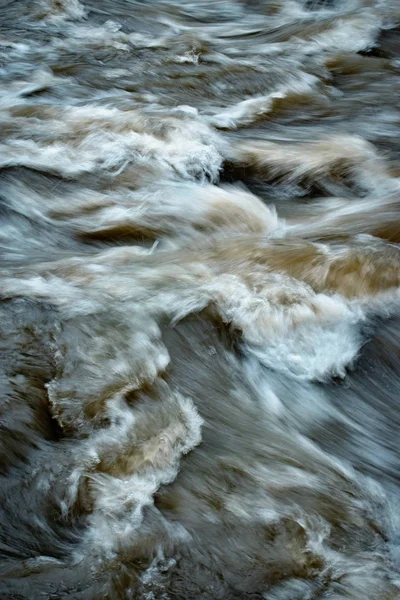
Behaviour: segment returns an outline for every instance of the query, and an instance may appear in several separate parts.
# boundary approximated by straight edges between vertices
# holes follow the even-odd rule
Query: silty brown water
[[[1,265],[0,544],[0,597],[5,599],[142,600],[396,600],[399,596],[399,493],[400,287],[399,3],[394,0],[198,0],[194,2],[154,0],[10,0],[0,2],[0,261]]]

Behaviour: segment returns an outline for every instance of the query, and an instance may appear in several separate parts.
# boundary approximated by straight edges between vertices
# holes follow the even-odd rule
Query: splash
[[[399,86],[398,3],[390,0],[168,2],[19,0],[3,7],[0,47],[0,189],[1,205],[0,256],[1,367],[0,442],[0,596],[5,598],[182,600],[255,599],[279,600],[344,599],[396,600],[399,594],[398,442],[400,235],[398,200],[400,188],[397,93]]]

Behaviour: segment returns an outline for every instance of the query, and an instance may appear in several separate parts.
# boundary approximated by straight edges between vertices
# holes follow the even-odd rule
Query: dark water
[[[400,125],[400,5],[397,0],[198,0],[194,2],[154,0],[4,0],[0,2],[0,346],[0,598],[19,600],[262,600],[394,600],[400,598],[400,406]]]

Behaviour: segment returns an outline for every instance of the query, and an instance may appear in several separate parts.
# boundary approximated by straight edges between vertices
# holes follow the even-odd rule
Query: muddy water
[[[194,2],[155,0],[10,0],[0,2],[0,333],[1,394],[0,409],[0,598],[19,600],[193,600],[396,600],[400,591],[399,443],[400,411],[400,282],[399,3],[394,0],[198,0]]]

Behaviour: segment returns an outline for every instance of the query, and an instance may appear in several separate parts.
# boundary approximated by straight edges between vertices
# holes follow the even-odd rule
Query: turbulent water
[[[394,600],[400,598],[400,109],[400,3],[396,0],[0,0],[0,367],[0,598],[13,600],[315,600]]]

